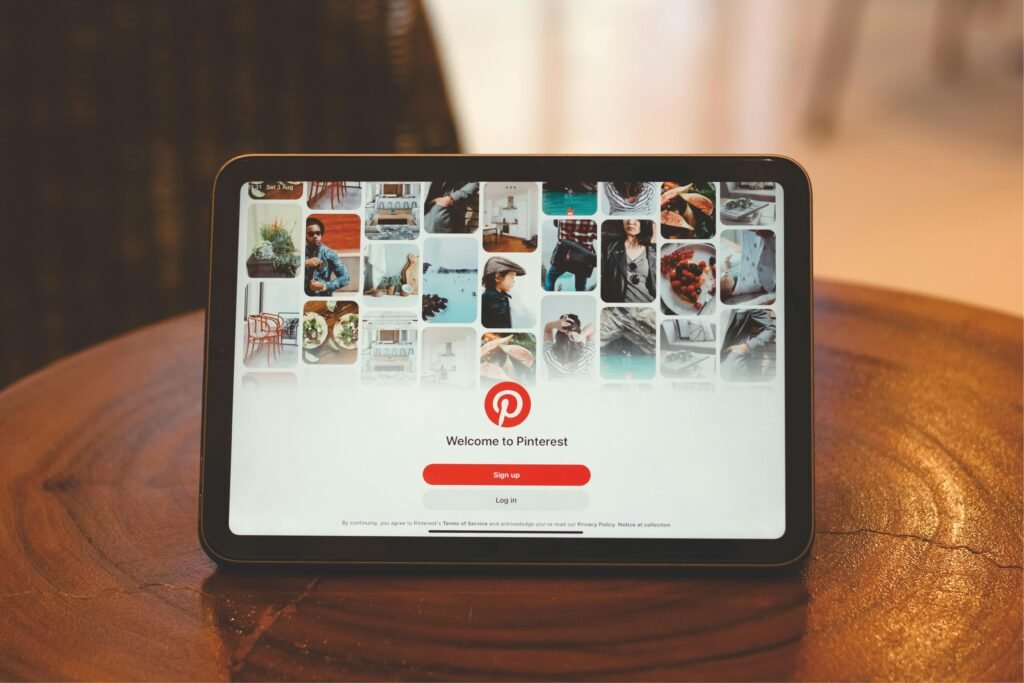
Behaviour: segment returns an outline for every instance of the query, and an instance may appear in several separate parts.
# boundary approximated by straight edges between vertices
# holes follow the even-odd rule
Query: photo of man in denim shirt
[[[311,217],[306,220],[305,286],[306,295],[315,296],[331,296],[334,291],[349,284],[350,278],[347,270],[334,250],[322,245],[322,239],[325,229],[324,225],[320,220]]]

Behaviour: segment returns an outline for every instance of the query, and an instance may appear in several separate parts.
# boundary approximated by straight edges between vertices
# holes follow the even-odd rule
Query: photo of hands
[[[563,296],[545,296],[541,305],[541,317],[544,324],[542,338],[542,377],[549,380],[565,381],[590,379],[595,375],[597,363],[596,332],[596,302],[593,297]]]
[[[471,181],[434,181],[427,184],[427,190],[423,204],[424,212],[424,229],[430,234],[463,234],[476,232],[479,222],[479,183]]]
[[[724,380],[742,382],[764,382],[773,379],[776,373],[776,348],[777,322],[775,312],[769,309],[736,309],[722,313],[722,322],[725,330],[721,350],[721,375]]]

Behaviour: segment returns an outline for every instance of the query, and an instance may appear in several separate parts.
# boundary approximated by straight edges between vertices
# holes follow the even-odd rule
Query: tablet
[[[812,538],[812,348],[811,205],[809,181],[798,163],[776,156],[324,156],[241,156],[224,165],[213,184],[210,299],[207,312],[200,496],[200,537],[207,554],[220,563],[699,565],[784,565],[804,556]]]

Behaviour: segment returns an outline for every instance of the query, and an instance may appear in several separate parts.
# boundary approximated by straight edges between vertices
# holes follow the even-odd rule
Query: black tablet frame
[[[798,163],[783,156],[684,156],[252,155],[233,158],[219,170],[214,182],[211,216],[211,260],[205,343],[200,487],[199,534],[202,547],[220,564],[287,563],[457,565],[781,566],[804,558],[813,539],[813,441],[812,204],[809,178]],[[779,539],[653,539],[476,537],[244,536],[231,533],[228,523],[233,386],[240,189],[245,182],[258,179],[338,180],[429,180],[466,176],[483,181],[517,181],[693,177],[713,180],[773,181],[782,185],[785,193],[785,346],[786,532]]]

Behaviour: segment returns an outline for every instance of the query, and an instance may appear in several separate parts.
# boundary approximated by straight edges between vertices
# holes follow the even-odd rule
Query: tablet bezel
[[[780,566],[805,557],[813,536],[813,371],[811,193],[808,176],[794,160],[779,156],[505,156],[447,155],[251,155],[232,158],[217,173],[212,194],[210,283],[206,322],[200,476],[199,536],[204,550],[221,564],[288,563],[385,564],[482,564],[680,566]],[[311,181],[347,178],[384,181],[399,178],[426,181],[449,177],[470,177],[484,182],[634,178],[700,177],[715,180],[773,181],[782,185],[785,193],[784,288],[785,342],[785,448],[786,532],[779,539],[659,539],[595,538],[295,536],[242,536],[231,533],[228,523],[236,309],[240,192],[244,182],[266,178],[288,178]]]

